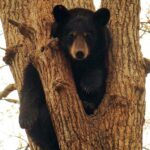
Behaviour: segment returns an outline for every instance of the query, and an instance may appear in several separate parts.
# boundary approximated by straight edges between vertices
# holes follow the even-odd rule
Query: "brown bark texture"
[[[143,58],[140,51],[139,38],[139,22],[140,0],[130,0],[122,1],[116,0],[112,1],[104,0],[102,2],[102,6],[109,8],[111,12],[110,29],[112,33],[113,44],[109,54],[109,66],[108,64],[109,73],[107,81],[107,88],[104,100],[93,116],[87,116],[84,111],[81,102],[78,97],[69,67],[60,50],[49,49],[50,37],[50,31],[51,23],[53,19],[51,15],[52,7],[57,4],[66,4],[66,6],[70,8],[79,6],[87,8],[94,9],[92,1],[88,0],[53,0],[49,1],[43,0],[35,0],[31,1],[27,0],[0,0],[0,17],[2,21],[4,29],[7,46],[7,56],[5,60],[10,66],[18,91],[21,89],[23,76],[23,71],[28,62],[32,62],[39,72],[45,93],[47,102],[55,129],[59,143],[60,149],[65,150],[142,150],[142,129],[144,121],[145,101],[145,69]],[[31,149],[36,150],[37,146],[30,142]]]

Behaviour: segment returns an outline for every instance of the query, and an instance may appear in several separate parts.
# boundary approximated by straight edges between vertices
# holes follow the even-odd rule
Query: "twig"
[[[139,23],[143,24],[150,24],[150,22],[144,21]]]
[[[11,98],[7,99],[9,98],[4,98],[0,100],[5,100],[5,101],[17,104],[19,104],[19,100],[13,99],[9,99]]]
[[[27,144],[27,145],[23,147],[17,148],[17,150],[21,150],[21,149],[28,150],[29,148],[29,144]],[[25,148],[26,149],[24,149],[24,148]]]
[[[143,32],[140,36],[140,38],[142,38],[146,32],[144,30]]]
[[[1,93],[0,91],[0,99],[7,97],[12,91],[16,90],[16,88],[15,84],[10,84],[7,86],[6,87]]]
[[[7,66],[8,65],[2,65],[4,66],[0,66],[0,69]]]
[[[28,144],[25,149],[26,150],[28,150],[29,146],[29,144]]]
[[[144,32],[150,33],[150,31],[149,30],[141,29],[140,30]]]
[[[23,140],[21,141],[23,141],[28,144],[28,141],[23,138],[19,136],[13,135],[10,136],[13,137]]]
[[[4,48],[0,47],[0,49],[6,51],[6,48]]]
[[[150,150],[150,149],[149,149],[145,147],[143,147],[143,149],[148,150]]]

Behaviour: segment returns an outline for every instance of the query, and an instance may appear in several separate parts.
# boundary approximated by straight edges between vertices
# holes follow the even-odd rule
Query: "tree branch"
[[[150,150],[150,149],[149,149],[145,147],[142,148],[145,150]]]
[[[145,35],[146,31],[142,31],[144,32],[140,35],[140,39],[141,38]]]
[[[150,59],[144,58],[145,66],[146,73],[150,73]]]
[[[17,104],[19,104],[19,100],[13,99],[8,98],[10,99],[6,98],[5,98],[1,100],[5,100],[5,101]]]
[[[26,150],[30,149],[29,148],[29,144],[28,144],[25,149]]]
[[[35,38],[35,33],[37,32],[33,29],[35,28],[30,27],[25,24],[17,22],[11,19],[8,19],[8,22],[14,26],[17,27],[21,34],[26,37],[29,38],[30,41],[33,42]]]
[[[139,29],[144,32],[150,33],[150,31],[145,29]]]
[[[18,48],[24,46],[21,44],[19,44],[15,45],[15,46],[4,49],[5,48],[0,48],[6,51],[4,58],[3,56],[3,60],[6,64],[10,65],[12,61],[16,55],[17,51],[18,53]]]
[[[143,21],[139,23],[143,24],[150,24],[150,22],[148,21]]]
[[[8,65],[2,65],[1,67],[0,65],[0,69],[7,66]]]
[[[0,99],[7,97],[12,91],[16,90],[16,85],[14,84],[10,84],[7,86],[6,87],[1,93],[0,91]]]
[[[6,51],[6,48],[4,48],[0,47],[0,49]]]

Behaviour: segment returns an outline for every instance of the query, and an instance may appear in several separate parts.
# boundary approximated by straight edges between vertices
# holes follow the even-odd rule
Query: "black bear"
[[[83,104],[86,114],[92,114],[94,110],[98,107],[104,95],[105,91],[105,83],[107,75],[106,60],[107,55],[108,51],[111,41],[110,34],[107,25],[110,17],[110,13],[108,9],[102,8],[94,12],[90,10],[81,8],[68,9],[61,5],[58,5],[53,8],[53,13],[55,21],[52,27],[52,36],[59,38],[59,46],[68,60],[70,62],[78,94]],[[35,67],[30,63],[25,69],[24,73],[24,77],[23,86],[20,95],[20,109],[19,122],[21,127],[25,128],[32,140],[44,150],[59,150],[57,138],[55,134],[46,103],[43,89],[39,74]]]
[[[53,15],[54,13],[55,22],[53,25],[52,36],[59,38],[59,44],[60,48],[63,52],[69,61],[71,65],[72,70],[78,94],[83,103],[84,108],[87,114],[91,114],[97,108],[103,97],[105,92],[105,83],[107,75],[106,61],[108,50],[110,46],[111,40],[110,33],[106,25],[107,25],[110,17],[110,13],[108,9],[102,8],[93,13],[91,10],[81,8],[77,8],[69,10],[62,6],[63,5],[59,5],[54,8]]]

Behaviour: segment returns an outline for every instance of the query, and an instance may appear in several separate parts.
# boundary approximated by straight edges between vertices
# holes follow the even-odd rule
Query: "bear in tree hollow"
[[[68,9],[61,5],[56,5],[53,10],[53,14],[55,21],[52,26],[52,36],[59,38],[59,47],[63,52],[66,58],[70,63],[74,78],[76,86],[77,92],[83,104],[85,111],[88,115],[93,113],[100,103],[104,95],[105,91],[105,83],[107,75],[106,60],[109,48],[111,41],[110,34],[107,25],[110,17],[110,13],[108,9],[102,8],[94,12],[90,10],[81,8]],[[40,146],[44,150],[58,150],[59,148],[57,140],[46,104],[45,97],[40,77],[35,67],[30,63],[25,69],[24,73],[24,77],[23,86],[21,92],[21,97],[19,121],[21,127],[27,129],[28,134],[36,144]]]

